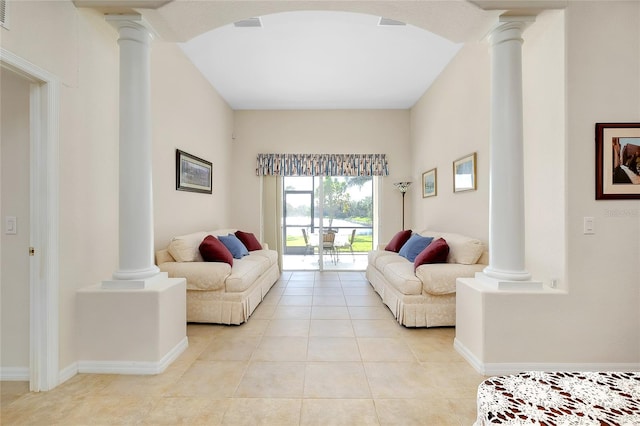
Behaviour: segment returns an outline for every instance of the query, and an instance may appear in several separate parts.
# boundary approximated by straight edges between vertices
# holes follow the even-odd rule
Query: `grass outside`
[[[372,250],[372,235],[356,235],[353,244],[353,252],[367,252]],[[304,247],[305,245],[304,240],[302,236],[288,236],[286,243],[287,247]]]

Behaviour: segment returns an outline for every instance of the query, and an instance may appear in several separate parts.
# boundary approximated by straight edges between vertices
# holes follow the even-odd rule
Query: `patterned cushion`
[[[422,293],[422,288],[423,284],[414,272],[413,264],[409,262],[394,262],[396,263],[391,263],[385,266],[383,273],[386,280],[401,293],[407,295],[418,295]]]
[[[249,258],[249,255],[241,259],[235,260],[231,273],[225,280],[225,288],[227,292],[243,292],[253,285],[258,278],[264,271],[263,265],[268,263],[267,259],[262,257],[262,261]]]
[[[456,263],[469,265],[476,264],[485,249],[484,245],[480,240],[452,233],[443,233],[442,236],[446,241],[450,249],[449,256],[447,262],[450,263]]]
[[[197,232],[195,233],[174,237],[169,245],[168,250],[172,257],[178,262],[202,262],[203,260],[199,250],[199,246],[204,239],[209,234],[205,232]]]

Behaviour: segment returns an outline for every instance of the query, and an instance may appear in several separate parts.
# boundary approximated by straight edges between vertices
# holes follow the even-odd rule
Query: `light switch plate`
[[[584,217],[583,226],[583,233],[586,235],[591,235],[595,234],[595,221],[594,217]]]
[[[5,234],[10,234],[8,235],[17,234],[17,218],[15,217],[7,216],[5,219]]]

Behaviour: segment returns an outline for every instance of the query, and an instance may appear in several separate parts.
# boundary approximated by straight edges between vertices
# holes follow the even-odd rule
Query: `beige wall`
[[[232,167],[231,155],[233,124],[233,112],[226,103],[187,59],[176,44],[155,42],[152,51],[152,79],[153,149],[155,245],[156,249],[165,248],[173,236],[185,234],[201,230],[210,230],[227,227],[229,220],[230,194],[232,190],[227,181]],[[175,152],[177,148],[213,163],[213,191],[212,195],[175,190]]]
[[[95,11],[75,8],[71,1],[11,2],[11,30],[2,29],[2,47],[46,70],[60,79],[59,180],[60,197],[59,332],[59,365],[62,370],[77,361],[76,344],[76,290],[110,278],[118,265],[118,69],[119,59],[116,30],[105,22],[103,15]],[[152,90],[154,161],[154,174],[157,244],[167,243],[170,236],[185,231],[227,225],[229,187],[225,183],[229,165],[230,148],[226,144],[232,132],[232,114],[229,108],[185,59],[176,46],[157,42],[152,45]],[[213,196],[175,191],[175,147],[213,161],[215,169]]]
[[[60,319],[59,327],[60,339],[60,367],[64,368],[76,361],[76,289],[110,278],[117,267],[118,257],[118,91],[118,65],[117,32],[96,12],[70,9],[67,25],[73,25],[78,33],[72,43],[79,53],[76,58],[77,80],[71,86],[64,86],[61,92],[60,129]],[[66,60],[64,45],[51,40],[51,48],[57,50],[60,60]]]
[[[413,206],[414,228],[419,230],[428,229],[460,233],[488,241],[488,204],[489,124],[490,98],[488,82],[490,77],[488,48],[485,43],[467,43],[461,50],[411,111],[412,166],[415,185],[410,191]],[[453,160],[477,152],[477,190],[453,193]],[[437,196],[422,199],[422,173],[437,167]]]
[[[6,69],[0,69],[0,96],[1,102],[0,133],[1,185],[0,217],[2,221],[1,239],[0,314],[1,337],[0,354],[0,369],[11,368],[29,368],[29,263],[28,248],[30,243],[29,220],[29,171],[30,134],[29,127],[29,100],[30,86],[29,81]],[[5,235],[5,219],[9,215],[17,218],[17,235]]]
[[[640,243],[640,215],[637,201],[594,201],[594,123],[601,121],[639,121],[640,106],[640,5],[629,2],[572,2],[566,12],[543,13],[524,34],[523,59],[524,124],[526,207],[526,267],[541,281],[557,280],[563,294],[553,295],[497,294],[485,297],[485,341],[483,354],[477,354],[484,363],[640,363]],[[466,230],[481,237],[487,233],[488,193],[483,192],[488,182],[486,157],[489,89],[488,44],[482,43],[476,46],[468,43],[412,111],[413,155],[417,173],[438,166],[438,196],[414,205],[415,216],[425,216],[434,227],[465,227],[470,222],[480,230]],[[471,127],[468,132],[481,135],[463,149],[479,151],[478,191],[461,212],[458,202],[464,194],[451,194],[449,163],[458,153],[460,142],[471,135],[456,127]],[[582,235],[583,216],[596,217],[596,236]],[[447,173],[445,180],[440,172],[443,162]],[[479,222],[472,218],[479,213],[484,218]],[[460,94],[458,85],[462,85],[466,98]],[[459,120],[458,110],[466,120]],[[443,146],[433,146],[443,140]]]
[[[567,265],[571,303],[566,307],[579,313],[570,322],[575,339],[572,345],[567,345],[565,356],[575,359],[589,359],[640,363],[640,203],[636,201],[595,201],[595,175],[594,122],[609,122],[640,121],[640,2],[571,2],[567,12],[567,194],[566,232],[568,261]],[[596,235],[582,235],[584,216],[595,216]]]
[[[235,111],[235,139],[233,143],[233,167],[230,182],[233,188],[231,196],[232,216],[232,226],[258,232],[261,220],[261,195],[260,178],[255,175],[256,155],[260,153],[382,153],[387,155],[390,176],[382,179],[380,187],[379,241],[388,241],[401,227],[401,196],[392,184],[395,180],[411,174],[411,165],[409,151],[409,112],[405,110],[349,110],[345,111]],[[411,225],[410,208],[411,200],[407,200],[407,227]]]
[[[596,122],[639,121],[640,110],[640,4],[633,2],[570,2],[565,12],[547,12],[524,34],[523,63],[525,105],[525,164],[527,215],[526,225],[527,245],[526,264],[533,267],[534,277],[546,280],[558,274],[561,292],[534,294],[488,292],[473,300],[484,304],[483,348],[476,355],[484,364],[505,365],[565,365],[569,368],[636,368],[640,362],[640,207],[638,201],[595,201],[595,175],[594,130]],[[595,217],[596,235],[583,235],[583,220],[585,216]]]
[[[526,265],[528,271],[538,280],[548,283],[555,279],[558,288],[567,288],[566,269],[565,219],[566,212],[565,197],[566,193],[565,162],[566,108],[564,11],[548,11],[538,16],[535,23],[524,34],[523,54],[524,166],[525,179]]]
[[[75,291],[80,287],[97,282],[109,276],[115,269],[117,261],[117,77],[118,71],[116,33],[97,12],[78,11],[69,1],[50,2],[11,2],[11,30],[2,30],[2,47],[55,75],[60,80],[59,165],[59,232],[60,236],[59,267],[59,361],[61,370],[75,362]]]
[[[426,228],[456,232],[476,237],[486,242],[489,238],[489,148],[490,126],[490,54],[488,42],[467,43],[411,111],[411,132],[414,175],[418,186],[410,193],[413,203],[414,228]],[[534,25],[526,31],[523,49],[524,133],[525,164],[527,268],[538,279],[546,281],[557,279],[559,285],[564,285],[564,245],[565,146],[564,25],[563,12],[553,11],[539,16]],[[477,191],[453,193],[452,161],[473,152],[477,152]],[[421,173],[437,167],[437,196],[422,199]]]

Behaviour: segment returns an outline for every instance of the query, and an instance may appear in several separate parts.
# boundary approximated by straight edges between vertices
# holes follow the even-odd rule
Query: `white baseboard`
[[[515,374],[526,371],[545,371],[549,372],[560,371],[583,372],[612,371],[625,372],[638,371],[640,368],[640,364],[634,363],[486,363],[484,366],[485,376],[493,376]]]
[[[456,338],[454,338],[454,348],[475,370],[482,375],[486,375],[484,371],[484,364]]]
[[[74,362],[59,372],[58,385],[60,385],[75,376],[78,372],[78,363]]]
[[[174,362],[188,347],[188,337],[185,336],[181,341],[160,360],[159,364],[161,368],[159,372],[160,373],[162,372]]]
[[[154,375],[162,373],[188,346],[188,339],[186,336],[158,362],[122,361],[91,361],[85,360],[77,362],[77,373],[83,373],[106,374]]]
[[[160,374],[188,348],[188,338],[186,337],[157,362],[97,361],[81,361],[70,364],[59,372],[59,380],[58,385],[62,384],[79,373],[118,374],[134,374],[147,375]],[[0,381],[30,381],[30,371],[28,367],[0,367]]]
[[[479,373],[486,376],[491,376],[515,374],[526,371],[640,371],[640,363],[530,363],[483,363],[458,340],[454,339],[454,347],[459,354]]]
[[[0,367],[0,381],[30,381],[30,371],[29,367]]]

